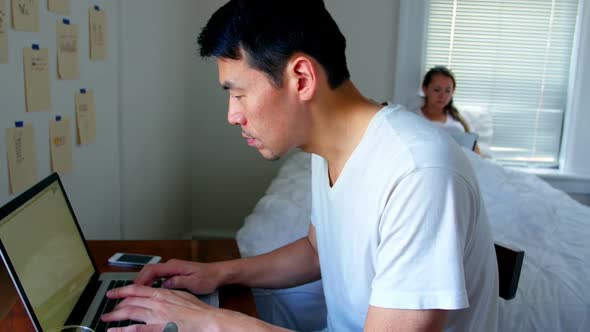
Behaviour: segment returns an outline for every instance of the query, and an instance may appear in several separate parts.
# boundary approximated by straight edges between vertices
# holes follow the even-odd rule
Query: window
[[[563,123],[568,97],[568,86],[573,43],[578,11],[578,0],[518,0],[512,1],[452,0],[431,0],[428,11],[424,65],[425,70],[436,65],[444,65],[452,69],[458,81],[454,99],[459,109],[463,106],[486,107],[491,114],[493,121],[493,133],[491,148],[494,158],[505,164],[558,167]]]

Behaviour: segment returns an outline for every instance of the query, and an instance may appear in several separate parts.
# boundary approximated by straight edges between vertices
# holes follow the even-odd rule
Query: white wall
[[[399,9],[399,0],[373,0],[369,1],[347,0],[325,0],[326,6],[338,24],[347,40],[347,60],[353,81],[365,96],[380,102],[392,99],[392,93],[394,89],[395,57],[395,51],[397,43],[397,36]]]
[[[191,153],[192,181],[192,232],[194,236],[232,236],[241,225],[245,216],[250,212],[256,202],[263,194],[271,179],[282,162],[267,162],[254,150],[246,145],[240,134],[239,128],[230,126],[226,121],[227,100],[227,92],[222,90],[218,80],[217,65],[215,59],[200,59],[196,39],[201,29],[214,11],[226,2],[222,0],[199,1],[193,8],[193,22],[194,54],[191,69],[192,108],[191,127],[191,136],[193,141]]]
[[[41,33],[10,31],[11,63],[0,67],[0,99],[2,103],[0,118],[3,127],[13,126],[16,120],[31,122],[35,125],[39,178],[49,175],[48,121],[57,114],[73,116],[73,92],[80,87],[93,88],[96,98],[97,124],[97,143],[74,147],[74,170],[62,178],[85,235],[92,239],[150,239],[181,238],[191,231],[191,136],[189,130],[191,114],[191,62],[193,51],[193,32],[191,24],[196,9],[193,0],[176,0],[173,5],[162,0],[125,0],[127,1],[97,3],[107,12],[108,32],[108,59],[103,62],[89,62],[87,47],[81,47],[81,79],[76,81],[58,81],[55,77],[55,20],[61,16],[45,11],[46,1],[41,1]],[[53,107],[49,112],[28,114],[24,112],[22,48],[36,42],[50,48]],[[72,1],[72,22],[80,25],[80,45],[88,45],[87,28],[88,7],[97,2],[85,1]],[[6,162],[0,164],[0,198],[3,204],[13,197],[8,195]],[[5,156],[4,134],[1,134],[0,155]]]
[[[393,102],[404,105],[408,105],[410,100],[414,99],[420,87],[423,57],[424,51],[425,21],[427,6],[426,7],[427,0],[399,0],[399,26],[397,31],[398,35],[398,43],[396,51],[396,71],[394,80],[395,82],[393,93]]]
[[[73,171],[61,177],[84,233],[90,238],[119,238],[120,232],[119,150],[118,113],[117,101],[119,94],[117,74],[119,68],[117,59],[118,49],[118,4],[111,2],[81,0],[71,2],[71,22],[79,26],[79,35],[81,75],[79,80],[67,81],[56,80],[56,51],[55,42],[56,20],[64,17],[47,11],[45,1],[40,1],[40,32],[22,32],[9,29],[10,63],[0,65],[0,121],[2,131],[0,140],[0,206],[16,196],[8,194],[8,176],[6,158],[4,130],[19,120],[33,124],[35,132],[35,139],[39,180],[50,174],[50,158],[48,138],[49,121],[57,115],[69,115],[71,119],[71,131],[75,135],[74,98],[75,91],[82,87],[94,90],[96,111],[97,129],[96,143],[83,146],[73,146]],[[49,111],[30,113],[25,113],[22,50],[25,46],[30,48],[32,43],[39,43],[41,47],[49,48],[52,107]],[[107,14],[108,20],[108,57],[106,61],[90,63],[88,55],[88,7],[98,3]],[[9,0],[6,7],[10,7]]]
[[[189,130],[192,109],[190,93],[194,87],[189,82],[193,38],[191,23],[194,10],[193,0],[177,0],[172,3],[160,0],[126,0],[120,2],[120,87],[121,91],[120,106],[120,123],[122,219],[122,237],[132,239],[156,239],[180,238],[190,232],[191,224],[190,210],[191,190],[190,146],[193,139]]]
[[[229,126],[226,121],[227,95],[219,86],[215,59],[202,60],[195,56],[192,67],[193,97],[192,135],[194,142],[192,149],[192,199],[193,235],[198,237],[207,236],[233,236],[264,192],[281,163],[265,161],[256,151],[248,147],[240,136],[239,129]],[[394,55],[394,47],[396,39],[398,0],[383,0],[364,2],[352,0],[326,0],[326,5],[347,39],[347,50],[348,64],[353,80],[365,95],[378,101],[390,100],[393,91]],[[194,21],[195,37],[213,12],[227,1],[220,0],[200,1],[195,10]]]

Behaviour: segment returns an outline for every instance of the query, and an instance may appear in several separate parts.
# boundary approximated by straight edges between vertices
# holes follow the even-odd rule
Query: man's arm
[[[148,325],[136,325],[108,330],[115,332],[146,332],[161,331],[167,322],[175,322],[181,331],[258,331],[277,332],[286,330],[236,312],[211,307],[203,303],[188,293],[164,289],[158,289],[142,286],[157,277],[168,276],[167,288],[187,288],[196,293],[206,292],[209,287],[215,288],[224,284],[241,284],[252,287],[280,288],[293,286],[315,280],[320,278],[319,260],[317,255],[315,229],[312,225],[307,237],[267,254],[254,257],[208,264],[182,261],[177,260],[144,268],[136,280],[136,284],[112,290],[107,293],[108,297],[113,299],[126,298],[113,309],[113,311],[102,316],[102,320],[107,321],[135,320],[144,322]]]
[[[364,331],[369,332],[377,331],[382,332],[396,331],[397,332],[418,332],[443,331],[447,319],[448,311],[444,310],[414,310],[392,309],[370,306],[367,315]]]
[[[308,236],[269,253],[257,256],[227,261],[211,263],[202,263],[177,260],[171,260],[162,264],[150,264],[145,266],[135,279],[135,284],[150,285],[156,279],[165,278],[164,287],[168,288],[187,289],[197,294],[209,293],[218,287],[225,284],[240,284],[251,287],[274,288],[284,288],[291,287],[320,279],[319,259],[317,255],[315,228],[311,225]]]
[[[469,307],[463,252],[471,221],[478,218],[478,193],[462,175],[452,170],[441,168],[423,168],[408,175],[398,183],[383,213],[383,220],[389,221],[381,223],[380,234],[381,238],[376,255],[375,276],[371,282],[371,291],[370,304],[365,322],[365,331],[440,331],[444,329],[450,310],[458,310]]]
[[[320,279],[321,275],[320,272],[319,259],[317,253],[316,235],[314,226],[310,225],[308,236],[266,254],[235,260],[216,263],[219,269],[224,271],[223,280],[222,284],[240,284],[251,287],[276,288],[285,288],[292,287]]]

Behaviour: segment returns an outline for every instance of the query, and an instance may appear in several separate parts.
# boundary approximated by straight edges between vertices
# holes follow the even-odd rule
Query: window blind
[[[562,134],[562,128],[567,99],[571,57],[578,10],[578,0],[531,0],[509,1],[459,0],[430,0],[426,40],[425,71],[436,65],[445,65],[454,72],[457,83],[454,100],[460,112],[462,106],[486,107],[493,118],[493,137],[490,143],[493,157],[504,164],[522,164],[547,167],[557,167]]]

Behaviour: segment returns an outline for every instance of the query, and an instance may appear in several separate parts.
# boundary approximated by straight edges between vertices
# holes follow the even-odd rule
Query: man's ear
[[[306,101],[311,100],[317,90],[318,80],[315,64],[308,56],[302,55],[293,58],[290,62],[287,68],[288,68],[289,83],[295,90],[301,100]]]

